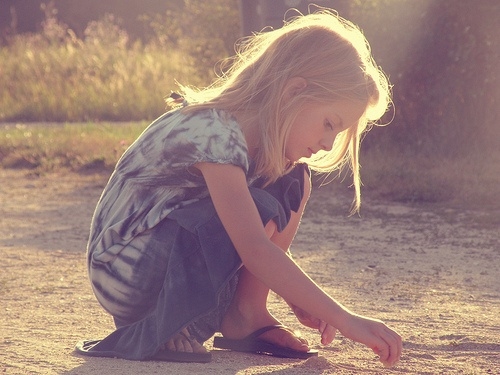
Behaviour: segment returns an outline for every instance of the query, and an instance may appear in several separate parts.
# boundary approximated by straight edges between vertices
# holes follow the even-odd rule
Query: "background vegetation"
[[[0,51],[2,66],[0,73],[0,86],[4,88],[0,93],[0,121],[96,121],[100,120],[125,121],[151,119],[161,114],[165,107],[163,98],[176,87],[175,81],[197,85],[208,84],[213,77],[213,64],[230,53],[234,40],[230,41],[229,34],[234,38],[238,33],[238,10],[230,0],[198,2],[188,2],[178,11],[167,10],[165,14],[145,15],[139,16],[147,26],[147,40],[131,39],[119,20],[113,14],[105,14],[100,20],[90,21],[80,36],[57,18],[57,10],[52,3],[42,6],[46,14],[39,33],[17,34],[7,38]],[[225,22],[224,17],[231,17],[232,23]]]
[[[176,88],[175,81],[200,86],[208,85],[215,75],[214,68],[219,60],[233,53],[233,44],[241,36],[238,0],[172,1],[145,0],[140,8],[135,5],[124,7],[111,0],[92,7],[90,2],[66,0],[46,3],[41,8],[41,22],[29,32],[19,32],[28,29],[21,14],[0,27],[0,121],[6,124],[0,128],[0,164],[5,167],[22,166],[43,169],[52,169],[63,166],[75,169],[91,166],[112,166],[121,152],[142,130],[147,122],[161,114],[165,108],[163,98]],[[494,203],[498,188],[500,132],[497,121],[500,115],[500,38],[500,3],[492,0],[329,0],[315,2],[334,7],[361,27],[370,41],[376,59],[393,83],[395,109],[383,121],[392,121],[390,126],[373,129],[365,139],[362,159],[365,188],[396,200],[427,202],[448,200],[454,197],[476,203],[480,200]],[[104,124],[100,121],[126,121],[128,125]],[[12,3],[21,8],[26,2],[5,0],[2,4]],[[116,9],[115,14],[105,13],[106,6]],[[44,2],[30,0],[30,6]],[[73,124],[55,126],[54,122]]]

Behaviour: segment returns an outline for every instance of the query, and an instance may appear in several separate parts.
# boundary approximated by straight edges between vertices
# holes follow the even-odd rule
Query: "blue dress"
[[[231,164],[241,167],[246,174],[248,186],[264,225],[271,220],[275,221],[280,232],[289,221],[292,210],[297,211],[303,196],[304,173],[310,171],[305,164],[298,164],[292,171],[264,189],[260,178],[253,173],[244,136],[237,122],[223,111],[206,110],[186,115],[179,109],[167,113],[156,120],[141,134],[120,159],[98,203],[93,217],[88,247],[88,270],[93,290],[99,302],[113,316],[117,329],[104,339],[82,342],[77,349],[89,355],[141,360],[150,358],[173,336],[185,327],[201,343],[218,331],[222,319],[236,289],[241,261],[215,211],[202,175],[192,166],[199,162]]]

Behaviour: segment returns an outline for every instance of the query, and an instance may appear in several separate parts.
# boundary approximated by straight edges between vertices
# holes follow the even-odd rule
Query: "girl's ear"
[[[287,101],[297,95],[307,87],[307,82],[305,78],[301,77],[291,77],[287,82],[285,86],[284,93],[284,97],[285,101]]]

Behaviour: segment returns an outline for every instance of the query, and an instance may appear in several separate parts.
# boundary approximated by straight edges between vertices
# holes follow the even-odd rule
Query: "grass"
[[[112,18],[108,18],[89,24],[84,38],[77,38],[71,30],[51,17],[45,21],[43,31],[37,34],[15,35],[4,45],[0,45],[0,88],[0,122],[34,121],[67,122],[90,121],[131,121],[157,118],[165,109],[164,97],[177,88],[176,81],[202,86],[206,83],[195,67],[193,59],[182,50],[159,42],[155,39],[145,42],[129,40],[128,35],[115,24]]]
[[[390,151],[381,152],[371,151],[362,154],[361,162],[362,166],[361,171],[365,192],[374,196],[393,201],[423,204],[440,204],[444,203],[449,206],[458,206],[464,208],[486,208],[500,210],[500,202],[497,198],[500,194],[500,176],[497,169],[500,164],[500,153],[498,149],[491,148],[461,157],[442,157],[438,158],[422,155],[396,154]]]
[[[64,168],[75,171],[81,171],[92,169],[111,170],[120,156],[133,141],[147,126],[147,122],[128,122],[126,123],[82,123],[60,124],[17,124],[5,125],[0,128],[0,166],[4,168],[25,168],[35,170],[39,172],[48,172]]]
[[[442,158],[437,160],[423,156],[417,156],[369,150],[362,153],[362,164],[363,194],[392,201],[422,204],[442,204],[472,208],[488,208],[499,209],[500,181],[498,170],[500,163],[500,151],[491,151],[485,155],[470,156],[459,159]],[[6,124],[0,126],[0,168],[24,168],[40,173],[45,173],[64,169],[76,172],[94,171],[111,172],[118,159],[126,149],[149,124],[143,121],[139,122],[111,123],[107,122],[68,123]]]
[[[0,56],[6,75],[0,74],[0,85],[5,89],[0,91],[0,121],[58,121],[105,120],[112,121],[150,119],[157,117],[165,108],[163,98],[176,88],[175,80],[184,81],[195,75],[184,62],[180,53],[171,52],[167,55],[158,49],[146,48],[138,44],[132,47],[95,45],[80,42],[68,43],[61,45],[48,45],[44,49],[29,43],[21,51],[17,51],[17,45],[0,49]]]

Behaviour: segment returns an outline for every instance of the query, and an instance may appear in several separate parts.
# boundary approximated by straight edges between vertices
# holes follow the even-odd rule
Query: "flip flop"
[[[318,350],[311,350],[304,352],[295,350],[281,346],[259,339],[260,335],[273,329],[288,329],[282,325],[270,325],[257,330],[249,335],[242,339],[230,339],[223,337],[215,337],[213,345],[215,348],[228,349],[235,351],[246,352],[269,355],[284,358],[291,358],[306,359],[314,356],[318,356]]]

